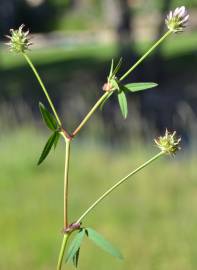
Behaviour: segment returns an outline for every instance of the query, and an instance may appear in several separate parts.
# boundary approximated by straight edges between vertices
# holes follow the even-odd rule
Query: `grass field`
[[[79,269],[84,270],[103,270],[107,269],[120,270],[126,269],[145,270],[193,270],[197,268],[197,259],[196,255],[197,245],[197,207],[196,158],[189,156],[182,150],[175,159],[165,157],[155,163],[124,185],[101,205],[85,220],[84,224],[92,227],[101,233],[123,252],[125,259],[121,262],[109,256],[87,241],[84,242],[81,254]],[[1,211],[0,228],[1,234],[0,257],[0,270],[16,269],[40,270],[50,270],[55,269],[61,240],[62,218],[62,210],[63,163],[64,153],[63,144],[59,145],[56,155],[52,154],[45,164],[39,167],[35,165],[39,154],[46,138],[43,134],[30,127],[10,133],[1,133],[0,140],[1,153],[0,158],[0,199]],[[70,196],[70,217],[71,221],[75,220],[90,203],[117,179],[123,176],[157,152],[156,147],[150,147],[148,152],[137,147],[117,150],[105,149],[88,142],[80,144],[76,139],[72,150]],[[72,266],[67,265],[63,269],[73,269]]]
[[[36,65],[45,65],[56,64],[59,62],[71,60],[77,60],[79,61],[88,58],[92,58],[102,60],[106,60],[110,59],[116,55],[118,51],[118,47],[114,44],[104,45],[99,45],[95,44],[93,45],[85,45],[68,49],[65,47],[59,47],[58,49],[55,47],[33,50],[30,53],[31,57],[33,61]],[[184,55],[187,55],[196,50],[197,35],[194,31],[193,33],[185,33],[182,35],[171,36],[163,45],[163,55],[164,59],[167,59]],[[14,55],[7,51],[7,48],[2,47],[1,55],[0,70],[9,70],[13,68],[19,67],[23,67],[26,63],[24,59],[19,55]],[[134,49],[141,55],[152,45],[154,41],[148,42],[142,42],[135,45]],[[131,43],[131,49],[133,46]]]

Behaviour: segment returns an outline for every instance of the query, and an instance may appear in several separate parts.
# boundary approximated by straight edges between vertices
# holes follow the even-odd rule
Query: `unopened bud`
[[[103,91],[109,92],[112,91],[113,86],[112,85],[110,82],[108,82],[104,84],[103,87]]]

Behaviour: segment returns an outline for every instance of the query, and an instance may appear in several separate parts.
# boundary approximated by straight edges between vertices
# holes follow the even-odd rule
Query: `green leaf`
[[[42,163],[49,153],[53,145],[57,140],[57,138],[59,135],[59,134],[57,131],[53,133],[49,138],[44,148],[37,164],[38,165],[40,165]]]
[[[57,130],[58,126],[58,124],[55,118],[46,108],[40,101],[39,103],[39,107],[42,117],[48,128],[54,131]]]
[[[73,257],[73,264],[77,269],[78,265],[79,257],[80,252],[80,248],[79,248]]]
[[[111,81],[110,82],[115,89],[116,90],[120,91],[120,89],[119,82],[115,79],[111,79]]]
[[[119,105],[123,116],[126,120],[128,113],[128,109],[126,96],[123,90],[122,90],[117,94],[118,96]]]
[[[110,72],[108,78],[110,79],[112,77],[114,65],[114,60],[112,59],[111,63]]]
[[[103,107],[107,101],[111,96],[113,93],[113,91],[109,92],[109,93],[105,99],[103,101],[100,106],[100,110],[104,109],[103,108]]]
[[[57,134],[53,144],[54,146],[54,151],[56,148],[60,137],[60,133],[58,131]]]
[[[112,77],[116,75],[120,68],[122,63],[122,56],[119,61],[112,74]]]
[[[91,240],[98,246],[102,249],[110,254],[115,257],[120,258],[118,259],[123,259],[123,257],[119,250],[118,250],[114,247],[108,241],[104,239],[102,235],[98,234],[96,231],[91,228],[86,228],[86,233],[89,239]]]
[[[70,245],[68,251],[66,258],[66,262],[70,262],[72,261],[76,268],[78,264],[78,263],[80,247],[84,236],[85,234],[85,230],[83,229],[81,229],[75,236],[73,239],[73,240]]]
[[[147,82],[143,83],[134,83],[126,84],[124,87],[125,89],[129,91],[134,92],[140,91],[152,88],[158,86],[158,84],[150,82]]]

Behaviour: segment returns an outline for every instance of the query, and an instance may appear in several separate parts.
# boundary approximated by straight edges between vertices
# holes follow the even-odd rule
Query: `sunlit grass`
[[[119,247],[125,257],[124,261],[120,262],[104,253],[87,241],[83,244],[79,269],[87,270],[92,268],[100,270],[110,269],[121,270],[126,269],[145,270],[175,270],[196,269],[197,265],[196,254],[197,236],[196,232],[197,222],[197,215],[196,206],[197,202],[196,189],[196,159],[191,157],[186,159],[183,151],[174,159],[168,157],[156,162],[124,185],[102,204],[86,219],[85,224],[104,234],[106,238]],[[62,222],[63,176],[63,161],[64,153],[63,144],[59,145],[55,156],[52,152],[49,159],[40,167],[36,167],[36,162],[46,138],[42,133],[32,128],[24,128],[20,131],[13,131],[9,134],[1,134],[0,141],[1,154],[0,159],[1,168],[0,187],[0,196],[1,214],[0,225],[1,235],[0,256],[0,269],[30,270],[41,269],[51,270],[55,268],[58,253],[61,239]],[[90,203],[104,190],[117,180],[140,164],[158,150],[154,147],[149,148],[153,153],[132,148],[115,151],[84,142],[80,145],[77,139],[73,144],[71,157],[70,212],[71,221],[75,220]],[[71,265],[64,269],[72,269]]]
[[[79,47],[70,48],[68,49],[63,47],[57,48],[51,48],[37,49],[30,52],[31,57],[34,63],[38,65],[42,65],[53,64],[64,61],[71,60],[83,60],[83,58],[90,58],[92,57],[96,59],[106,59],[110,58],[115,54],[116,50],[116,46],[114,45],[107,45],[109,46],[102,45],[98,45],[94,44],[96,45],[83,45]],[[1,56],[1,62],[0,67],[3,69],[7,69],[24,66],[26,63],[22,56],[20,55],[15,55],[11,54],[7,51],[3,50],[3,52]]]
[[[74,60],[82,60],[85,58],[93,58],[103,60],[108,60],[117,55],[118,49],[115,44],[103,45],[93,44],[95,45],[82,45],[71,48],[62,47],[56,48],[48,48],[32,50],[30,53],[33,61],[36,65],[45,65],[58,63],[63,61]],[[163,46],[163,55],[165,59],[175,57],[186,53],[187,55],[191,52],[196,50],[197,37],[197,33],[185,33],[181,35],[172,35],[171,38],[166,41]],[[15,55],[10,53],[4,48],[1,53],[1,58],[0,69],[11,69],[17,67],[21,67],[27,64],[21,55]],[[142,42],[134,46],[140,55],[153,43],[151,42]],[[132,47],[133,50],[133,44]]]

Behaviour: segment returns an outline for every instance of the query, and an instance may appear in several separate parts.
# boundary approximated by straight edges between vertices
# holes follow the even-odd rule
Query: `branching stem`
[[[110,92],[105,92],[101,97],[92,108],[89,112],[84,118],[77,128],[76,128],[72,134],[72,137],[76,136],[76,135],[82,128],[93,114],[96,110],[102,103],[108,95],[109,93]]]
[[[142,61],[155,49],[159,44],[160,46],[160,43],[172,33],[174,33],[170,30],[164,34],[149,50],[133,65],[120,79],[120,81],[121,81],[127,77]]]
[[[81,216],[77,221],[76,223],[79,223],[100,203],[111,193],[118,187],[122,184],[130,177],[134,175],[138,172],[140,171],[154,161],[166,153],[162,151],[147,161],[136,169],[120,180],[110,188],[93,203]]]
[[[68,225],[68,180],[69,168],[70,152],[70,146],[71,140],[70,140],[65,137],[66,148],[65,155],[65,164],[64,181],[64,227],[65,229]]]
[[[68,233],[64,234],[61,247],[58,260],[57,269],[57,270],[61,270],[62,266],[62,264],[63,260],[66,247],[68,240],[70,234],[66,234]]]
[[[53,112],[59,125],[60,126],[61,126],[61,122],[54,106],[49,95],[45,86],[39,74],[34,65],[29,57],[26,53],[22,53],[22,54],[31,68],[39,83],[46,97]]]
[[[68,222],[68,183],[69,167],[70,153],[70,149],[71,139],[68,139],[63,133],[63,136],[65,140],[66,145],[65,156],[65,162],[64,181],[64,230],[67,228],[69,223]],[[59,255],[58,261],[57,270],[61,270],[64,254],[66,247],[69,235],[69,233],[64,233],[62,244]]]
[[[70,150],[70,146],[73,136],[74,138],[83,127],[97,109],[107,97],[109,94],[109,92],[105,92],[95,104],[87,114],[78,126],[70,136],[63,128],[61,133],[65,140],[66,145],[65,158],[64,186],[64,230],[69,226],[68,217],[68,180],[69,168]],[[152,158],[140,166],[135,170],[120,180],[114,185],[110,188],[97,199],[81,216],[76,222],[79,223],[100,203],[113,191],[123,183],[131,176],[132,176],[157,159],[165,153],[161,152]],[[43,82],[39,74],[28,55],[26,53],[22,53],[37,79],[47,99],[49,104],[60,127],[62,127],[62,124],[51,99]],[[172,33],[172,31],[169,31],[158,41],[138,60],[120,79],[120,82],[127,77],[146,57],[163,41],[166,37]],[[57,270],[61,270],[62,266],[63,259],[66,247],[70,233],[64,233],[62,244],[60,252],[57,266]]]

